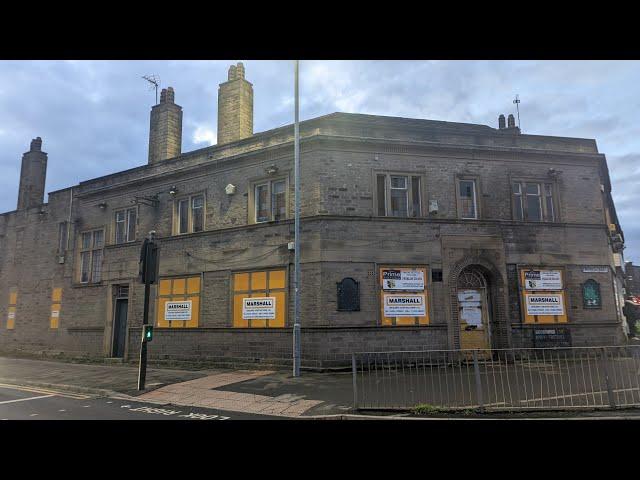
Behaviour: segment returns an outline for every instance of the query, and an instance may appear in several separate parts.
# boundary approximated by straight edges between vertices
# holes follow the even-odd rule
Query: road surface
[[[231,412],[202,408],[152,404],[122,399],[63,392],[39,388],[0,384],[0,421],[9,420],[180,420],[184,421],[203,420],[215,421],[257,419],[284,419],[281,417]]]

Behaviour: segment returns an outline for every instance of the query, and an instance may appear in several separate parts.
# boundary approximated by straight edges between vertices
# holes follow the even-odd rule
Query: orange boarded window
[[[526,267],[520,269],[520,275],[524,323],[544,324],[555,323],[567,323],[567,314],[565,298],[564,271],[560,269],[548,267]]]
[[[281,328],[285,326],[287,310],[287,299],[286,295],[287,281],[286,269],[274,269],[270,270],[232,273],[233,313],[233,326],[241,328]]]
[[[201,276],[196,276],[169,278],[160,279],[158,284],[156,318],[158,327],[173,328],[193,328],[198,327],[199,321],[201,290]]]
[[[60,314],[61,310],[62,288],[53,288],[52,293],[51,301],[52,301],[50,313],[50,329],[57,329],[59,325]]]
[[[16,310],[17,304],[17,289],[11,289],[9,295],[9,299],[7,321],[7,329],[14,329],[15,325]]]
[[[420,266],[406,266],[380,267],[379,272],[380,306],[381,310],[381,322],[383,326],[422,325],[429,325],[429,307],[428,303],[427,278],[428,268]]]

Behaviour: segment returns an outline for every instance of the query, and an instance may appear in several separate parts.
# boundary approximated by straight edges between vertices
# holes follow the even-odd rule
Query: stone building
[[[335,113],[301,122],[301,239],[302,365],[311,368],[346,364],[354,351],[603,345],[623,343],[621,254],[623,237],[614,207],[605,155],[598,151],[595,140],[522,134],[512,117],[499,116],[498,128],[482,125],[355,114]],[[140,244],[150,230],[156,231],[160,247],[159,283],[152,287],[151,317],[156,329],[148,351],[151,359],[262,362],[291,362],[293,314],[293,125],[253,134],[253,90],[241,64],[230,67],[228,81],[220,85],[218,103],[218,145],[181,153],[182,109],[175,102],[173,88],[165,89],[151,112],[148,164],[51,192],[43,203],[47,156],[38,137],[23,156],[18,209],[0,215],[0,351],[135,359],[139,350],[144,286],[137,281]]]

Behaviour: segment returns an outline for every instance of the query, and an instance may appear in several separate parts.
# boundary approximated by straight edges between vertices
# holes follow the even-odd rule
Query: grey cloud
[[[640,223],[635,212],[640,196],[637,192],[640,151],[640,62],[534,61],[302,61],[300,69],[301,119],[342,111],[486,124],[495,127],[499,113],[516,113],[512,100],[519,93],[523,132],[533,134],[596,138],[600,151],[607,155],[619,217],[627,240],[626,257],[640,262]],[[220,61],[2,61],[0,69],[0,212],[15,209],[21,155],[35,136],[43,137],[43,149],[49,153],[48,192],[84,180],[146,163],[149,115],[155,97],[140,76],[153,73],[159,74],[163,87],[174,86],[177,101],[184,109],[183,152],[205,146],[194,141],[195,132],[204,128],[216,132],[217,85],[226,79],[228,66],[238,59]],[[254,86],[255,131],[264,131],[292,122],[293,61],[244,61],[248,78]]]

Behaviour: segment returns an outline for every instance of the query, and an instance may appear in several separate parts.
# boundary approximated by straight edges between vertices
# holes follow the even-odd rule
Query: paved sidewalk
[[[0,357],[0,383],[4,383],[45,387],[55,387],[82,392],[100,394],[110,394],[117,393],[136,396],[140,394],[137,389],[138,368],[127,364],[106,365],[86,364],[4,357]],[[196,379],[217,372],[213,370],[194,371],[148,368],[146,380],[147,391],[166,385]]]
[[[267,371],[251,371],[241,370],[232,372],[215,374],[198,379],[163,387],[137,397],[137,400],[198,407],[212,408],[230,411],[287,417],[299,417],[307,411],[323,402],[319,400],[309,400],[299,396],[291,395],[270,396],[248,393],[218,390],[217,388],[226,386],[231,387],[237,383],[276,373]]]

